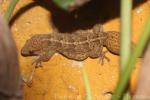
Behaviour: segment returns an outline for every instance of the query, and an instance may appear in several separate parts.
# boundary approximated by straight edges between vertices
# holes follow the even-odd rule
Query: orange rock
[[[109,62],[105,62],[104,67],[97,63],[99,59],[91,59],[89,58],[84,61],[80,62],[70,60],[58,54],[54,55],[50,61],[44,63],[42,68],[35,69],[34,73],[32,78],[31,76],[33,69],[34,71],[34,66],[31,65],[32,61],[36,58],[32,57],[23,57],[20,55],[20,51],[24,44],[26,40],[34,34],[49,33],[52,31],[51,25],[49,21],[49,17],[51,17],[51,13],[44,8],[38,5],[34,5],[32,0],[20,0],[16,7],[12,18],[11,25],[12,32],[16,42],[18,49],[19,58],[22,75],[26,83],[31,80],[30,86],[24,84],[24,100],[81,100],[85,100],[85,88],[82,73],[82,68],[85,68],[88,74],[91,87],[92,93],[94,100],[108,100],[112,94],[106,94],[113,91],[115,87],[118,80],[119,70],[119,56],[114,55],[108,52],[107,56],[112,60]],[[133,42],[137,42],[139,35],[140,34],[145,22],[147,14],[149,13],[150,9],[148,5],[150,2],[148,1],[134,9],[133,12]],[[115,19],[111,20],[104,24],[104,30],[107,31],[113,30],[118,31],[120,27],[119,28],[119,24],[120,18]],[[135,73],[131,79],[131,91],[134,92],[136,84],[137,76]],[[3,12],[8,4],[8,1],[3,3],[1,11]],[[138,62],[136,66],[141,66]],[[135,68],[138,70],[138,67]]]

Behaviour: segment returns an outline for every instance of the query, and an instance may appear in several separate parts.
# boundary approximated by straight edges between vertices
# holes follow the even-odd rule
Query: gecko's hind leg
[[[101,63],[101,65],[104,65],[104,59],[106,59],[109,63],[110,59],[106,56],[106,53],[109,51],[102,51],[99,57],[99,59],[98,63]]]

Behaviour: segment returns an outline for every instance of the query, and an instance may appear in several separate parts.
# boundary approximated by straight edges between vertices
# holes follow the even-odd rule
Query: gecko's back
[[[71,34],[67,33],[55,33],[45,36],[41,35],[41,37],[44,39],[40,39],[46,42],[46,40],[49,47],[50,48],[63,55],[67,57],[68,58],[78,60],[83,60],[87,58],[88,57],[96,58],[99,57],[99,53],[101,52],[103,46],[103,42],[105,38],[103,32],[96,32],[94,33],[89,30],[87,31],[78,31]],[[39,35],[38,37],[40,37]]]

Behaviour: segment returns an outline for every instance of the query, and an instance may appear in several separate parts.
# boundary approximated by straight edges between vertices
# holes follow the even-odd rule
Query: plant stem
[[[121,44],[121,57],[120,62],[121,70],[122,72],[125,67],[125,63],[126,64],[129,57],[131,50],[130,52],[131,42],[131,14],[132,4],[132,0],[121,0],[121,42],[120,40]]]
[[[85,68],[82,68],[83,76],[85,84],[86,92],[86,100],[92,100],[92,95],[89,82],[88,76],[86,72]]]
[[[123,73],[125,68],[125,66],[129,58],[130,54],[131,50],[130,52],[131,44],[131,16],[132,4],[132,0],[121,0],[121,41],[120,41],[121,43],[121,47],[120,52],[121,56],[120,61],[120,66],[121,68],[120,73]],[[120,95],[116,94],[116,90],[115,93],[112,97],[112,100],[119,100],[121,98]],[[120,77],[122,77],[121,75],[123,74],[120,74]],[[113,97],[116,95],[118,97]],[[117,89],[119,88],[121,87],[117,87]]]

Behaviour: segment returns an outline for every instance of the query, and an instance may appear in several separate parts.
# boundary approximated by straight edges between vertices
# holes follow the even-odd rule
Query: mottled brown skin
[[[57,53],[61,54],[66,57],[73,60],[82,61],[89,57],[95,59],[93,58],[97,58],[101,56],[103,47],[105,46],[109,49],[108,50],[115,54],[118,54],[119,52],[119,33],[114,31],[104,32],[103,33],[102,28],[100,25],[96,25],[91,29],[84,31],[86,30],[79,30],[70,34],[66,33],[62,33],[44,34],[39,34],[35,35],[28,40],[26,42],[24,46],[21,51],[21,54],[24,56],[39,56],[37,60],[33,63],[36,63],[36,65],[39,63],[48,61],[55,53]],[[104,58],[106,58],[105,56]]]
[[[120,51],[120,33],[115,31],[107,31],[109,32],[105,32],[105,33],[107,37],[106,36],[106,41],[104,42],[104,46],[112,53],[118,55],[119,55]]]

